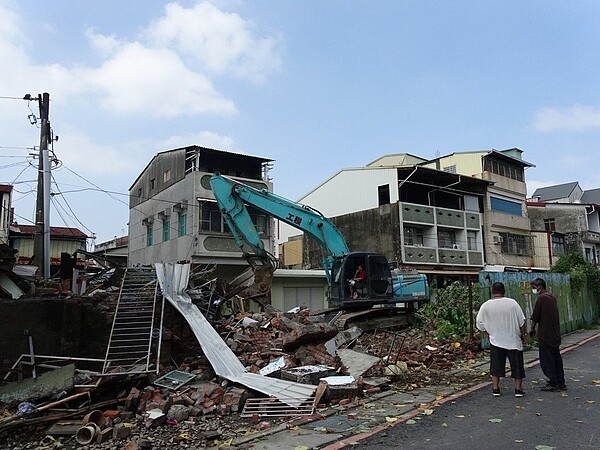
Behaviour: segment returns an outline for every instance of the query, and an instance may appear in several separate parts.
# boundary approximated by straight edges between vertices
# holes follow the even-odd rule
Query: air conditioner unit
[[[462,247],[458,244],[453,244],[452,247],[453,249],[460,250],[461,248]]]
[[[499,244],[503,243],[503,237],[498,235],[494,235],[496,236],[493,236],[493,243],[495,244]]]

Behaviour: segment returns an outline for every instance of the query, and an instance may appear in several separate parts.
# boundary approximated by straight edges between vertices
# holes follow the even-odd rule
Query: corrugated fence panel
[[[573,293],[570,282],[570,276],[565,274],[551,273],[499,272],[490,272],[482,271],[479,276],[480,295],[483,302],[491,297],[491,287],[494,282],[504,282],[507,296],[515,299],[523,309],[527,320],[527,324],[529,328],[529,319],[536,301],[536,295],[532,294],[530,282],[536,278],[542,278],[546,281],[547,289],[557,298],[561,323],[561,332],[566,333],[579,329],[582,325],[591,324],[598,316],[598,305],[590,290],[585,286],[580,290]]]

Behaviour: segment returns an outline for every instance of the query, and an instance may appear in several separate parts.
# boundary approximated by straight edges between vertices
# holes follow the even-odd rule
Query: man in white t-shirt
[[[525,337],[525,317],[520,306],[514,299],[505,297],[505,287],[503,283],[497,282],[492,285],[492,298],[484,303],[479,309],[476,320],[477,328],[488,333],[490,342],[490,372],[492,380],[493,396],[497,397],[501,395],[499,386],[500,378],[506,376],[505,369],[507,357],[508,358],[511,370],[511,377],[515,379],[515,397],[523,397],[522,381],[525,376],[523,356],[523,344]]]

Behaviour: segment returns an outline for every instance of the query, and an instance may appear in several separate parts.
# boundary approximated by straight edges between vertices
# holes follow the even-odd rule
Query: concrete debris
[[[337,352],[344,367],[348,373],[356,378],[361,376],[374,366],[381,361],[381,358],[359,352],[349,349],[338,349]]]
[[[318,385],[321,379],[336,373],[336,369],[333,367],[318,365],[312,365],[310,366],[304,366],[282,370],[282,378],[300,383]]]
[[[70,364],[61,368],[53,370],[43,373],[35,378],[27,378],[22,381],[18,381],[10,383],[5,386],[0,387],[0,402],[5,403],[11,403],[29,401],[34,401],[51,395],[57,392],[68,391],[74,388],[75,364]]]

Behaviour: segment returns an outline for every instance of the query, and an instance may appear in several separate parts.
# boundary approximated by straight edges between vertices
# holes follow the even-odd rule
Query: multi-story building
[[[534,249],[531,234],[531,228],[526,206],[527,192],[525,181],[525,169],[534,165],[522,159],[522,150],[515,148],[504,150],[493,150],[452,153],[427,162],[424,166],[451,173],[479,178],[492,183],[487,189],[483,203],[483,237],[485,261],[487,265],[510,267],[527,269],[533,266]]]
[[[343,169],[304,196],[298,201],[313,207],[332,219],[344,236],[352,251],[376,251],[385,254],[389,261],[399,266],[410,266],[422,272],[447,276],[476,275],[484,265],[482,222],[482,207],[486,192],[491,183],[481,179],[437,170],[419,165],[427,161],[412,155],[399,154],[385,156],[361,168]],[[303,264],[312,267],[317,267],[323,250],[306,238],[304,243]],[[284,259],[283,263],[287,265],[289,253],[298,258],[297,239],[286,242],[282,245]],[[294,231],[288,231],[288,235],[293,235]]]
[[[577,252],[582,254],[588,262],[600,266],[600,189],[584,191],[580,188],[578,182],[572,182],[540,188],[535,191],[527,205],[532,229],[532,234],[534,241],[536,266],[550,268],[565,252]]]
[[[222,218],[209,184],[210,177],[216,172],[229,176],[251,186],[272,191],[272,184],[268,176],[271,160],[264,158],[196,146],[190,146],[158,153],[154,157],[134,182],[129,191],[129,265],[188,260],[194,265],[216,265],[220,276],[231,276],[247,265],[238,246]],[[249,208],[267,251],[273,252],[274,244],[273,234],[274,228],[272,218]]]

